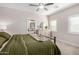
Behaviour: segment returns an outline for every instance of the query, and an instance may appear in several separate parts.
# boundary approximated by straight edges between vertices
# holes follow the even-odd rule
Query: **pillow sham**
[[[5,42],[6,42],[6,38],[2,37],[0,37],[0,49]]]
[[[5,32],[0,32],[0,37],[3,37],[7,39],[8,40],[11,36],[11,35]]]

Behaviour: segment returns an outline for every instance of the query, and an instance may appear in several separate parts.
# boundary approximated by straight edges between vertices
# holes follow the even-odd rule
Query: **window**
[[[74,15],[76,16],[69,17],[69,32],[72,33],[79,34],[79,15]]]
[[[56,20],[52,20],[50,24],[52,32],[53,31],[57,31],[57,21]]]

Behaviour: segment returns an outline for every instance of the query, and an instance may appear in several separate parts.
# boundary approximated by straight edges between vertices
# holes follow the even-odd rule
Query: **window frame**
[[[75,34],[79,34],[79,32],[73,31],[72,32],[71,26],[72,28],[71,22],[71,18],[78,17],[79,17],[79,14],[73,14],[75,15],[70,15],[68,18],[68,33]]]
[[[57,32],[57,19],[53,19],[55,20],[51,20],[50,23],[50,27],[52,27],[53,27],[51,23],[52,21],[56,21],[56,30],[52,30],[52,29],[53,28],[49,28],[51,29],[51,31],[56,32]]]

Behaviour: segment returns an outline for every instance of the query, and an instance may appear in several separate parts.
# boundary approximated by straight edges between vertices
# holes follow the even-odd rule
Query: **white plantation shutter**
[[[69,32],[72,33],[79,34],[79,15],[75,15],[77,16],[73,16],[69,18]]]
[[[56,20],[52,20],[50,24],[51,26],[51,30],[53,31],[57,31],[57,21]]]

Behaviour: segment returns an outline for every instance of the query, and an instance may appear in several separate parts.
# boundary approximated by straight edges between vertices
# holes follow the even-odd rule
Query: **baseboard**
[[[64,43],[71,45],[75,47],[78,47],[79,49],[79,44],[74,43],[66,40],[62,40],[58,39],[60,40],[56,40],[61,42]]]

